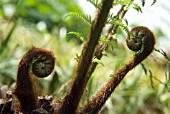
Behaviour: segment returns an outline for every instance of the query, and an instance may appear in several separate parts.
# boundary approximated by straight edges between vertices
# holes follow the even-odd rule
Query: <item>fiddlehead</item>
[[[53,71],[55,59],[51,51],[45,50],[40,48],[36,48],[34,47],[28,51],[24,56],[20,62],[18,67],[18,71],[16,85],[15,89],[13,90],[13,94],[16,96],[19,101],[20,105],[20,111],[23,112],[29,112],[36,108],[37,108],[37,92],[36,94],[34,83],[33,83],[31,74],[33,74],[38,77],[42,78],[47,76]]]
[[[128,48],[132,50],[133,51],[137,51],[142,50],[139,52],[144,53],[148,53],[148,55],[151,51],[152,53],[153,47],[152,45],[156,44],[155,43],[155,39],[153,34],[148,28],[141,26],[140,26],[133,28],[131,31],[130,38],[127,38],[126,41]]]
[[[112,78],[108,81],[104,87],[100,89],[97,93],[79,112],[81,114],[87,113],[92,114],[98,113],[98,112],[102,107],[115,89],[125,76],[126,74],[141,62],[151,53],[154,48],[155,40],[155,38],[152,32],[147,28],[142,26],[139,26],[132,29],[130,34],[130,38],[127,38],[126,41],[128,47],[133,51],[137,51],[134,57],[129,61],[117,69]]]

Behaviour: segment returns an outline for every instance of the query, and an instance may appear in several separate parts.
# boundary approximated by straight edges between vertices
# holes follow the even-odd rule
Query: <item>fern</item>
[[[141,7],[137,4],[133,3],[132,6],[132,7],[138,11],[138,12],[142,13],[142,11]]]
[[[121,19],[117,20],[113,20],[112,22],[109,23],[114,24],[119,26],[127,33],[128,37],[130,36],[130,32],[127,26],[127,25],[123,24],[123,22],[124,20],[126,24],[128,24],[128,21],[125,19]]]
[[[116,0],[113,2],[113,6],[120,5],[129,5],[133,3],[131,0]]]
[[[145,0],[141,0],[142,4],[143,7],[145,4]],[[153,0],[152,4],[151,5],[151,6],[155,4],[157,0]]]
[[[89,2],[96,8],[100,8],[101,2],[100,4],[99,0],[86,0]]]
[[[70,16],[76,16],[81,19],[85,20],[87,23],[91,25],[92,23],[92,19],[90,15],[87,15],[81,14],[77,12],[71,12],[67,14],[66,13],[65,19]]]
[[[85,38],[84,35],[78,32],[70,32],[67,34],[73,34],[74,35],[82,41],[84,41]]]
[[[159,53],[164,56],[164,58],[168,60],[170,63],[170,59],[165,51],[161,49],[156,49],[155,47],[155,51]]]
[[[141,7],[137,4],[134,3],[133,0],[115,0],[113,4],[113,6],[119,5],[124,6],[122,5],[127,5],[131,6],[139,12],[143,12],[142,11]],[[145,4],[145,0],[142,0],[142,4],[144,5]],[[156,0],[154,0],[154,1],[155,1]]]
[[[80,54],[79,56],[77,52],[75,55],[77,57],[73,58],[78,62],[80,58]]]
[[[102,37],[101,39],[100,37],[100,42],[102,42],[106,44],[111,47],[112,51],[114,48],[114,47],[111,41],[107,40],[106,38]]]
[[[92,60],[93,63],[97,63],[102,65],[103,66],[104,66],[103,62],[95,57],[92,59]]]

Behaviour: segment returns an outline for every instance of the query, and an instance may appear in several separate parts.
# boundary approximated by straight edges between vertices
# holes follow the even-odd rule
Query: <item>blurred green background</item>
[[[11,89],[14,87],[17,73],[17,66],[23,55],[33,46],[52,50],[56,58],[55,70],[50,76],[38,82],[37,86],[43,90],[40,95],[53,95],[55,99],[64,97],[67,92],[69,84],[71,81],[77,62],[75,58],[77,54],[80,55],[83,46],[83,42],[71,34],[66,34],[69,32],[80,32],[86,37],[89,31],[90,25],[77,17],[71,16],[66,19],[63,17],[70,12],[76,12],[83,13],[82,9],[77,3],[78,0],[70,0],[72,1],[64,0],[1,0],[0,3],[0,71],[0,86],[7,85]],[[112,95],[101,112],[101,114],[170,114],[170,64],[168,58],[155,51],[143,62],[143,65],[139,65],[130,72]],[[95,94],[96,90],[99,90],[119,66],[129,59],[133,56],[133,52],[127,49],[125,42],[125,34],[120,28],[113,43],[113,48],[110,47],[101,61],[103,62],[104,66],[99,64],[89,81],[87,88],[82,98],[80,106],[81,106],[89,100],[91,96]],[[154,32],[158,41],[161,42],[161,36],[165,35],[161,31],[158,27]],[[131,27],[139,24],[137,23],[133,23]]]

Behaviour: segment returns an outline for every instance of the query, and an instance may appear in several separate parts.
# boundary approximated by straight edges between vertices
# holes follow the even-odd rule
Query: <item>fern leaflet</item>
[[[87,15],[81,14],[77,12],[71,12],[67,14],[66,13],[65,19],[70,16],[76,16],[81,19],[85,20],[87,23],[91,25],[92,24],[92,20],[90,15]]]

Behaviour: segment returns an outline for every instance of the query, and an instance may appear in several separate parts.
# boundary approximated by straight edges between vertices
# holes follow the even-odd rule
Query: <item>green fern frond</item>
[[[110,23],[113,24],[120,26],[127,34],[129,38],[130,36],[130,31],[127,26],[127,25],[123,24],[123,22],[124,20],[126,24],[128,24],[128,21],[125,19],[121,19],[117,20],[114,20]]]
[[[132,6],[132,7],[138,11],[138,12],[142,13],[142,11],[141,7],[137,4],[133,3]]]
[[[67,34],[73,34],[74,35],[82,41],[84,41],[85,38],[84,35],[78,32],[70,32]]]
[[[112,20],[113,20],[117,17],[112,13],[110,14],[109,14],[107,22],[108,23],[112,22]]]
[[[136,4],[131,0],[116,0],[113,2],[113,6],[120,5],[122,6],[125,5],[131,6],[139,12],[143,12],[142,11],[141,7],[137,4]],[[145,4],[144,0],[142,0],[142,4],[144,5]],[[154,0],[154,1],[155,1],[156,0]]]
[[[86,0],[89,2],[96,8],[100,8],[101,2],[100,4],[99,0]]]
[[[121,26],[124,31],[128,34],[128,39],[130,36],[130,32],[127,26]]]
[[[78,62],[80,58],[80,54],[79,56],[77,52],[75,55],[77,57],[73,58]]]
[[[145,6],[145,0],[141,0],[142,4],[142,6]],[[151,5],[151,6],[155,4],[157,0],[153,0],[152,4]]]
[[[170,63],[170,57],[168,57],[167,53],[162,49],[156,49],[155,47],[155,51],[163,55],[165,59],[167,59]]]
[[[102,65],[103,66],[104,66],[103,62],[95,57],[92,59],[92,60],[93,63],[97,63]]]
[[[112,51],[114,48],[114,47],[111,41],[107,40],[106,38],[102,37],[102,39],[101,37],[99,41],[106,44],[111,47]]]
[[[65,19],[70,16],[75,16],[79,18],[84,20],[91,25],[92,23],[92,19],[90,15],[87,15],[81,14],[77,12],[71,12],[67,14],[66,13]]]
[[[120,5],[129,5],[133,3],[132,0],[116,0],[113,2],[113,6]]]

